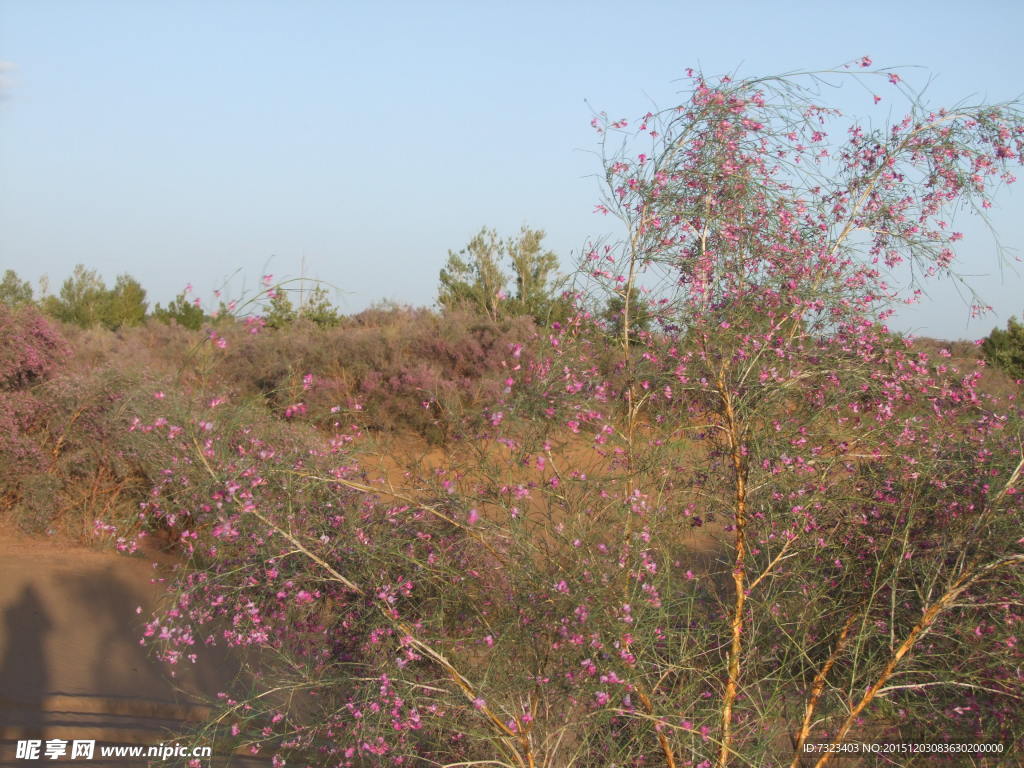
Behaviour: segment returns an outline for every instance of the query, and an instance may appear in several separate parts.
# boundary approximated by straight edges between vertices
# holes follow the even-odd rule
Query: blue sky
[[[155,301],[167,301],[190,281],[205,296],[236,271],[230,292],[255,287],[261,274],[316,276],[338,287],[341,307],[354,312],[380,299],[430,305],[448,249],[459,249],[484,224],[510,236],[524,224],[543,229],[568,271],[587,238],[615,231],[592,211],[599,195],[591,108],[628,118],[673,102],[686,66],[750,76],[832,66],[869,53],[878,66],[921,65],[904,74],[913,85],[929,85],[930,103],[1011,99],[1024,91],[1024,57],[1020,44],[1024,5],[1016,2],[760,2],[366,3],[246,0],[207,2],[0,0],[0,61],[6,62],[0,113],[0,269],[12,268],[33,282],[46,273],[53,291],[80,261],[111,281],[122,271],[138,277]],[[976,337],[1024,310],[1024,266],[1001,274],[990,239],[981,226],[965,226],[964,267],[997,314],[968,324],[968,311],[948,285],[934,286],[931,300],[894,323],[901,329],[950,338]],[[1024,249],[1024,190],[1001,194],[991,218],[1008,246]],[[853,113],[873,113],[865,91],[845,88],[835,102]]]

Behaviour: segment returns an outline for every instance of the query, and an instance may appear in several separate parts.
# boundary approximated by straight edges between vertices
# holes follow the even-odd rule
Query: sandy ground
[[[14,759],[17,739],[95,739],[98,744],[159,744],[166,741],[171,729],[202,716],[201,693],[212,695],[224,688],[229,678],[228,664],[208,656],[174,682],[139,642],[143,624],[160,598],[161,586],[153,581],[159,573],[151,557],[131,558],[47,540],[0,537],[0,765],[31,765],[31,761]],[[98,753],[94,761],[61,759],[40,761],[52,765],[66,762],[101,765]],[[115,763],[121,766],[146,764],[138,759],[124,758]]]

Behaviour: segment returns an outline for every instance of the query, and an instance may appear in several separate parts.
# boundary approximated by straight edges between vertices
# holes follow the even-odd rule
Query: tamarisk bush
[[[711,679],[716,766],[747,757],[770,723],[782,723],[797,762],[808,738],[835,742],[909,717],[931,739],[1020,735],[1010,713],[1020,709],[1021,683],[1015,633],[1022,561],[1018,485],[1021,464],[1019,413],[997,412],[976,393],[977,373],[956,373],[887,333],[881,323],[901,294],[885,282],[885,270],[907,261],[922,275],[952,274],[956,234],[947,222],[956,206],[986,207],[992,186],[1014,181],[1006,165],[1019,161],[1024,135],[1019,113],[1012,106],[930,111],[913,101],[905,118],[881,130],[849,126],[845,143],[829,147],[826,128],[837,113],[812,102],[814,94],[789,79],[710,83],[695,73],[689,102],[669,112],[644,116],[638,132],[654,145],[647,153],[606,157],[608,196],[598,210],[619,216],[629,234],[624,244],[591,251],[592,276],[622,298],[622,385],[615,391],[574,371],[569,388],[601,393],[624,407],[601,417],[632,493],[648,493],[662,463],[650,449],[678,438],[699,443],[697,464],[657,484],[662,512],[672,515],[667,488],[682,488],[691,508],[721,519],[729,556],[709,578],[718,584],[722,657]],[[628,319],[643,312],[657,315],[662,330],[634,344]],[[689,708],[669,694],[654,710],[666,719]],[[635,287],[653,272],[655,290],[631,309]],[[594,124],[605,140],[629,126],[598,118]],[[673,693],[671,668],[655,663],[661,690]],[[674,746],[663,740],[664,760],[674,765]],[[769,750],[779,750],[777,738],[762,741]],[[885,714],[872,725],[870,706]],[[900,76],[877,72],[897,87]],[[973,639],[992,634],[982,650]]]
[[[67,342],[55,327],[33,305],[0,302],[0,335],[3,339],[0,349],[0,502],[0,508],[5,512],[18,506],[26,497],[25,478],[46,462],[46,456],[33,436],[47,413],[47,402],[38,396],[38,388],[59,370],[68,354]]]
[[[1024,151],[1024,121],[1014,105],[931,110],[914,100],[895,72],[839,72],[737,81],[691,73],[691,89],[679,107],[644,116],[636,128],[598,115],[608,191],[598,210],[620,220],[626,237],[589,249],[574,319],[549,330],[546,351],[529,355],[509,344],[505,393],[485,409],[483,425],[447,465],[407,476],[406,488],[368,481],[349,451],[359,431],[339,415],[334,436],[303,449],[218,420],[216,411],[135,425],[167,451],[167,471],[145,510],[156,518],[183,520],[190,561],[177,577],[169,608],[148,627],[170,660],[181,664],[206,643],[237,647],[250,671],[222,699],[204,733],[223,747],[272,754],[275,765],[630,766],[824,765],[846,741],[916,741],[948,746],[937,758],[957,765],[1004,761],[964,744],[989,742],[1009,752],[1024,739],[1021,643],[1023,569],[1021,414],[1015,401],[998,402],[977,389],[981,369],[955,370],[943,353],[922,353],[883,325],[893,303],[909,297],[886,281],[887,271],[907,262],[921,275],[954,273],[952,212],[965,206],[983,207]],[[822,77],[885,85],[907,103],[907,115],[882,129],[850,125],[816,98]],[[614,323],[590,308],[598,290],[619,299]]]

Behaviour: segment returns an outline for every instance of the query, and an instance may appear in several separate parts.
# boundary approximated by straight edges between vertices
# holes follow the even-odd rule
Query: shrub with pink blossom
[[[53,325],[32,305],[17,306],[0,303],[0,329],[4,342],[0,349],[0,389],[7,391],[27,388],[53,374],[68,352],[67,344]]]
[[[58,370],[68,353],[68,347],[61,335],[45,317],[31,304],[15,305],[0,302],[0,397],[0,498],[9,509],[25,498],[26,492],[39,484],[25,483],[26,476],[46,462],[46,457],[34,437],[47,408],[46,402],[38,396],[38,387]]]
[[[458,414],[489,400],[502,389],[501,365],[510,343],[528,343],[537,333],[528,317],[495,322],[458,312],[440,314],[427,310],[396,307],[369,310],[345,320],[337,327],[319,327],[302,322],[254,334],[222,327],[221,332],[228,335],[224,354],[216,357],[210,374],[241,396],[261,396],[271,408],[283,412],[301,400],[310,410],[310,416],[330,428],[331,418],[320,418],[336,405],[347,409],[358,402],[367,428],[417,433],[434,443],[444,443],[457,426]],[[315,374],[315,385],[307,388],[302,380],[309,373]]]

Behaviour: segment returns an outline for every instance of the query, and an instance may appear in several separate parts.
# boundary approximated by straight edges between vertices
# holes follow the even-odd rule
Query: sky
[[[34,282],[46,274],[53,292],[80,262],[108,280],[129,272],[147,288],[151,301],[167,302],[190,282],[204,298],[223,285],[230,296],[257,289],[261,275],[316,277],[332,285],[341,310],[354,313],[380,300],[430,306],[449,250],[461,249],[483,225],[509,237],[525,225],[542,230],[569,273],[589,238],[622,234],[593,210],[600,199],[598,142],[590,123],[595,110],[626,118],[678,103],[684,69],[749,76],[831,67],[868,54],[880,67],[909,66],[902,75],[936,106],[961,101],[1006,101],[1024,93],[1024,4],[1010,0],[901,2],[558,2],[343,2],[238,0],[145,2],[134,0],[0,0],[0,266]],[[1002,268],[991,236],[983,225],[963,224],[962,269],[995,313],[975,322],[949,281],[929,287],[927,300],[891,323],[899,330],[946,338],[977,338],[1024,311],[1024,263]],[[1011,188],[997,197],[990,219],[1005,246],[1024,250],[1024,190]],[[833,101],[849,113],[880,116],[864,88],[843,87]]]

